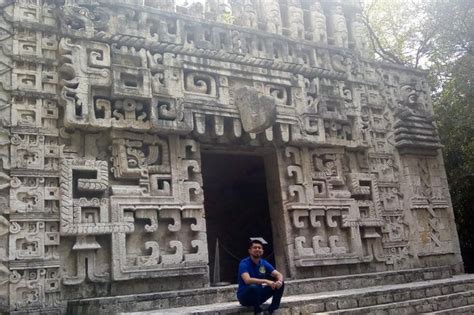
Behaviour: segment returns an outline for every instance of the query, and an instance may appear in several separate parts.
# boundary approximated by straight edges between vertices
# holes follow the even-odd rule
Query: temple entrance
[[[216,240],[219,239],[219,248],[220,282],[236,283],[239,260],[248,255],[247,246],[249,237],[261,236],[270,244],[265,246],[264,257],[275,266],[275,261],[273,252],[272,221],[270,215],[266,181],[264,160],[261,156],[251,155],[220,153],[211,153],[203,152],[201,156],[202,160],[202,170],[204,193],[204,198],[209,254],[211,283],[215,282],[214,268],[215,264]]]

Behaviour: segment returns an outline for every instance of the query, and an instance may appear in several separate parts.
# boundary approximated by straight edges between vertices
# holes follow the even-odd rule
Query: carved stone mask
[[[276,108],[275,99],[272,97],[261,95],[254,88],[242,87],[235,92],[235,104],[239,110],[243,129],[247,132],[254,132],[256,133],[261,132],[273,125],[276,118]]]
[[[405,106],[409,106],[413,107],[418,103],[418,99],[419,95],[415,88],[413,86],[409,85],[405,85],[401,87],[400,92],[400,99]]]

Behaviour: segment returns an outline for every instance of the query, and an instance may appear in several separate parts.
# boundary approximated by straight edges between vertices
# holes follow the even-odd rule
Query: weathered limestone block
[[[259,133],[273,125],[275,121],[276,109],[275,100],[270,97],[258,94],[258,92],[254,89],[246,87],[243,87],[235,91],[235,102],[239,110],[243,129],[247,132],[254,132]]]

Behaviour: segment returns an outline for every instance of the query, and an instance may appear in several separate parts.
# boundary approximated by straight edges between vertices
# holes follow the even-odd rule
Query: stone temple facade
[[[287,278],[298,279],[369,272],[443,266],[462,272],[462,263],[437,132],[433,123],[426,73],[370,60],[367,56],[368,45],[356,0],[216,0],[179,7],[171,0],[0,0],[0,312],[20,313],[35,310],[51,313],[64,313],[66,302],[73,299],[207,287],[210,283],[209,249],[201,157],[203,150],[252,154],[264,158],[275,262]]]

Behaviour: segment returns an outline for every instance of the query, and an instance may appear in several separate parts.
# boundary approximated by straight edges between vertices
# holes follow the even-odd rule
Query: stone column
[[[58,78],[55,64],[58,42],[56,34],[43,29],[56,27],[56,21],[53,12],[55,5],[39,1],[34,3],[16,2],[14,6],[4,9],[4,16],[8,15],[18,25],[12,33],[11,44],[12,71],[11,76],[11,97],[9,101],[11,105],[10,156],[11,162],[9,207],[10,227],[8,256],[10,261],[10,280],[9,289],[10,311],[18,310],[27,311],[40,308],[56,313],[61,307],[60,297],[59,228],[59,183],[58,179],[59,159],[62,151],[58,141],[59,131],[56,125],[58,117],[58,105],[56,101]],[[9,85],[4,83],[3,88]]]

